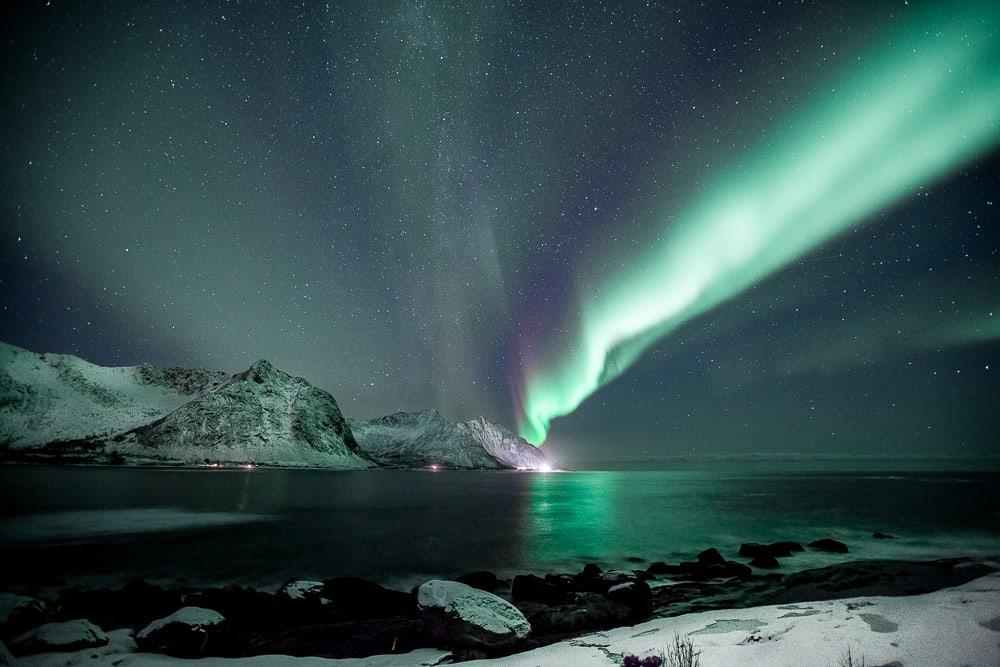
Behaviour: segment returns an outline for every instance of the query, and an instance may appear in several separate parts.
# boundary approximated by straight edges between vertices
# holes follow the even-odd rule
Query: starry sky
[[[1000,63],[1000,16],[976,2],[595,3],[591,2],[52,2],[4,3],[0,111],[0,339],[38,351],[73,353],[100,364],[158,363],[240,370],[261,357],[332,392],[349,417],[434,407],[453,419],[484,415],[545,445],[562,462],[686,454],[784,453],[996,455],[1000,449]]]

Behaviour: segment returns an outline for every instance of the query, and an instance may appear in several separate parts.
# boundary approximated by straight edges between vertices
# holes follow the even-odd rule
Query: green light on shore
[[[946,175],[997,145],[1000,135],[1000,53],[996,31],[1000,25],[1000,3],[953,3],[912,23],[884,49],[859,59],[857,66],[818,100],[771,130],[768,142],[738,158],[667,224],[659,242],[613,275],[581,276],[589,287],[581,292],[579,319],[571,332],[570,344],[533,340],[538,355],[522,377],[523,414],[520,435],[537,445],[545,440],[552,420],[575,410],[592,393],[628,369],[652,344],[686,321],[726,301],[917,188]]]

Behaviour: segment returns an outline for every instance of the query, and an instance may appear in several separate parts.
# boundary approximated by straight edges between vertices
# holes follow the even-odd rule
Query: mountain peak
[[[242,380],[252,380],[258,383],[262,383],[287,378],[287,374],[273,366],[267,359],[259,359],[250,366],[245,372],[238,374],[235,378]]]
[[[268,372],[274,370],[274,366],[266,359],[262,358],[259,359],[250,366],[248,370],[253,371],[257,371]]]

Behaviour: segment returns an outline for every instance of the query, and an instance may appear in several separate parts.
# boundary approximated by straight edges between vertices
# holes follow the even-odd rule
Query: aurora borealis
[[[551,450],[559,460],[763,452],[964,454],[996,451],[1000,289],[1000,66],[1000,10],[981,2],[764,3],[735,7],[637,2],[470,3],[53,2],[5,5],[0,197],[0,339],[35,350],[74,353],[101,364],[159,363],[239,370],[261,357],[332,392],[350,417],[434,407],[453,419],[487,416]]]
[[[806,108],[767,131],[762,147],[736,159],[675,217],[671,215],[662,236],[607,275],[584,279],[592,287],[580,297],[579,331],[569,346],[561,340],[551,362],[527,369],[521,434],[531,442],[543,443],[551,420],[572,411],[593,392],[626,371],[643,352],[676,327],[732,297],[918,187],[946,175],[966,161],[994,149],[1000,140],[1000,40],[996,33],[1000,12],[996,7],[951,7],[919,15],[901,34],[883,38],[891,44],[859,56],[852,74],[829,85],[832,91],[808,102]]]

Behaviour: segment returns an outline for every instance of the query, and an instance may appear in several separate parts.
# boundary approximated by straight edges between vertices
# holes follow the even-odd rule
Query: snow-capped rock
[[[39,354],[0,342],[0,444],[15,449],[34,447],[57,441],[82,440],[89,437],[113,435],[148,423],[163,416],[202,392],[220,385],[230,377],[224,373],[197,369],[157,368],[147,365],[127,367],[101,367],[71,355]]]
[[[178,657],[198,657],[204,654],[205,650],[214,637],[218,636],[225,621],[224,617],[216,611],[199,607],[183,607],[169,616],[153,621],[135,635],[136,644],[143,651],[159,652]]]
[[[198,463],[208,459],[212,461],[358,469],[375,467],[370,458],[360,450],[333,397],[300,378],[290,376],[261,359],[244,372],[235,375],[218,387],[203,393],[157,421],[129,432],[119,441],[107,445],[125,456],[147,456],[186,463]]]
[[[45,605],[40,601],[30,597],[6,592],[0,592],[0,638],[8,638],[21,633],[31,627],[41,624],[46,616]]]
[[[512,433],[481,418],[462,422],[454,422],[445,418],[434,409],[412,413],[402,412],[366,421],[349,420],[349,424],[362,449],[381,465],[420,468],[437,465],[443,468],[476,469],[504,469],[549,470],[556,467],[540,450]]]
[[[277,591],[277,595],[284,597],[290,600],[314,600],[319,601],[324,604],[328,604],[331,602],[321,596],[324,588],[324,583],[319,581],[296,580],[285,584]]]
[[[467,644],[490,647],[505,646],[525,638],[531,633],[531,626],[521,612],[510,603],[490,593],[453,581],[431,580],[418,587],[417,596],[418,607],[430,632],[439,638],[452,643]]]
[[[21,634],[10,642],[9,648],[15,655],[27,655],[37,653],[55,651],[73,651],[85,648],[104,646],[109,640],[102,629],[85,619],[76,619],[71,621],[48,623]]]

